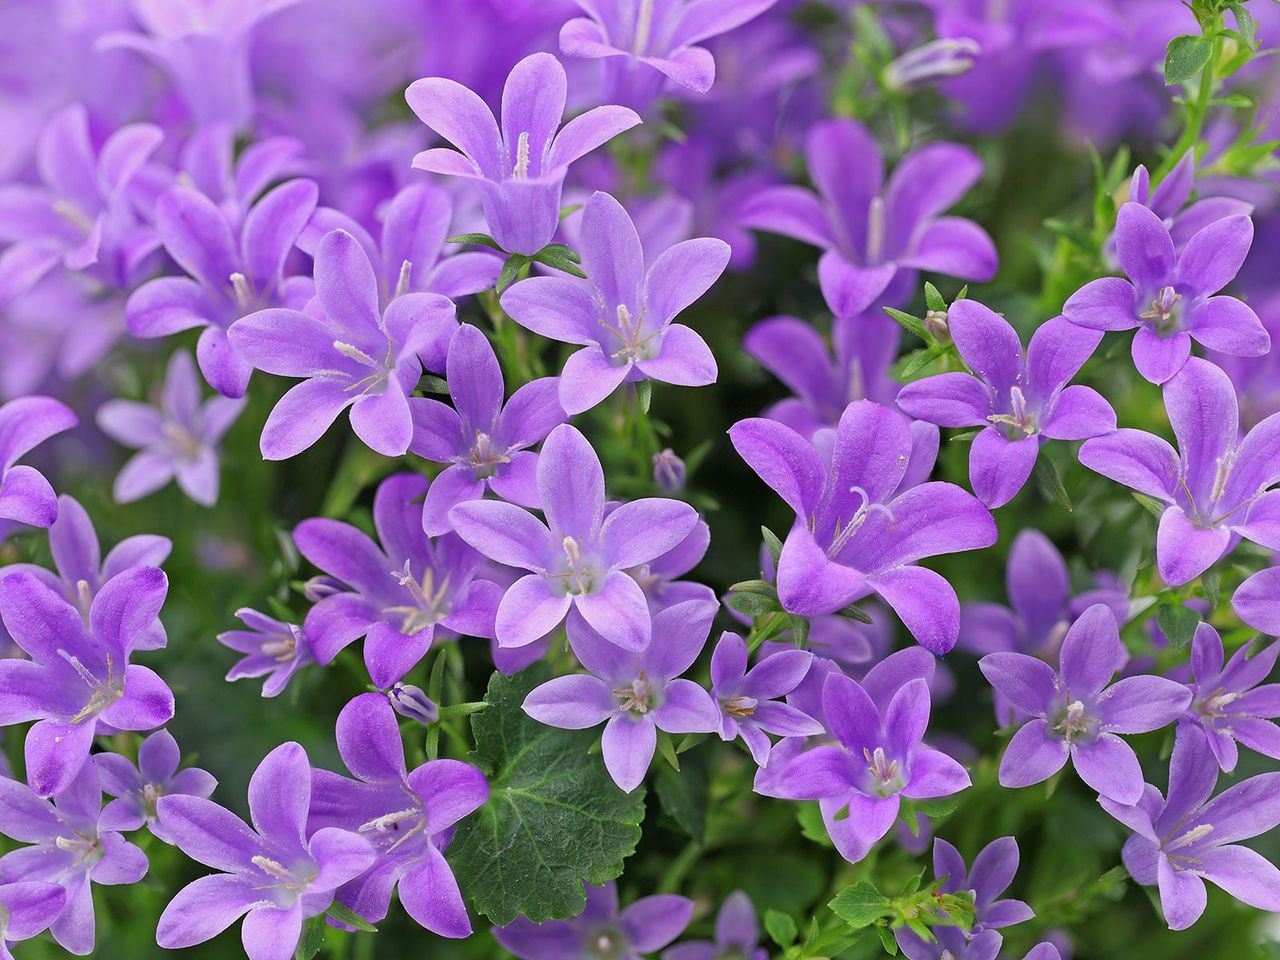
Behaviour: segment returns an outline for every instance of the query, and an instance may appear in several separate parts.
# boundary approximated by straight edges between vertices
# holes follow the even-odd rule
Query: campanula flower
[[[779,651],[762,659],[748,671],[747,643],[737,634],[726,631],[717,644],[711,659],[712,694],[720,711],[719,736],[726,742],[742,737],[757,765],[767,765],[771,745],[767,733],[785,737],[803,737],[821,734],[824,726],[780,699],[791,693],[804,678],[814,655],[804,650]]]
[[[232,681],[248,677],[266,677],[262,689],[262,696],[270,698],[282,693],[298,670],[316,662],[305,633],[298,625],[281,621],[249,608],[239,608],[235,614],[247,629],[236,629],[218,634],[217,639],[222,645],[245,655],[227,672],[226,679]]]
[[[78,419],[70,409],[58,400],[40,395],[16,398],[0,406],[0,540],[7,531],[7,521],[46,528],[54,523],[58,514],[58,500],[48,480],[33,467],[16,464],[19,459],[46,440],[77,425]]]
[[[0,909],[5,919],[0,926],[0,959],[12,960],[11,946],[15,943],[35,937],[48,928],[64,909],[66,902],[66,890],[56,883],[34,881],[20,881],[13,883],[0,884]]]
[[[104,792],[113,798],[103,809],[99,825],[101,830],[133,831],[145,825],[159,839],[168,841],[164,830],[157,821],[156,804],[161,796],[173,795],[210,796],[217,785],[217,780],[205,770],[195,767],[179,770],[181,753],[177,742],[167,730],[159,730],[145,738],[139,746],[136,764],[118,753],[99,753],[94,756]]]
[[[1247,578],[1237,589],[1232,599],[1232,605],[1240,619],[1254,628],[1272,636],[1280,636],[1280,567],[1269,567]]]
[[[743,890],[737,890],[727,896],[715,916],[714,941],[686,941],[666,950],[662,955],[662,960],[767,960],[768,952],[766,948],[759,946],[760,931],[755,909],[749,896]]]
[[[1161,219],[1168,228],[1176,250],[1182,251],[1192,237],[1201,229],[1218,220],[1233,216],[1248,216],[1253,213],[1254,205],[1236,197],[1220,196],[1202,197],[1189,204],[1195,185],[1196,164],[1194,150],[1189,150],[1157,185],[1153,191],[1150,184],[1150,175],[1145,165],[1137,165],[1130,180],[1128,200],[1146,206]],[[1114,236],[1111,241],[1114,255]]]

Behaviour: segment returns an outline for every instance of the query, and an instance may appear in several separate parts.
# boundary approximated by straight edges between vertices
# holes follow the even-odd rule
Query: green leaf
[[[564,244],[550,244],[540,250],[529,259],[580,278],[586,278],[585,272],[577,265],[581,263],[581,257],[576,251]]]
[[[873,618],[861,608],[855,604],[851,603],[836,611],[834,615],[866,624],[870,624],[874,623]]]
[[[833,848],[833,844],[827,832],[822,816],[820,807],[817,802],[803,802],[796,805],[796,819],[800,826],[802,835],[807,839],[824,847]]]
[[[885,312],[909,332],[930,343],[932,338],[928,336],[921,319],[896,308],[884,307]]]
[[[1141,506],[1158,519],[1162,516],[1167,506],[1164,502],[1143,494],[1135,492],[1131,492],[1132,496]]]
[[[692,839],[699,844],[703,843],[706,837],[709,786],[707,766],[699,759],[705,751],[685,757],[678,773],[665,765],[659,766],[655,782],[655,790],[662,810]]]
[[[932,283],[926,281],[924,284],[924,290],[926,305],[929,311],[940,312],[945,312],[947,308],[947,303],[938,290]]]
[[[807,644],[810,628],[810,623],[806,618],[793,615],[790,618],[792,636],[797,647],[804,648]]]
[[[963,442],[972,441],[981,431],[981,429],[974,429],[955,434],[948,438],[948,442]]]
[[[1201,584],[1211,612],[1217,608],[1220,598],[1221,581],[1220,574],[1214,570],[1210,570],[1201,575]]]
[[[469,759],[488,777],[491,795],[484,806],[460,823],[447,855],[463,891],[475,909],[500,926],[523,914],[535,923],[578,915],[585,904],[584,882],[598,886],[618,877],[640,838],[644,807],[644,789],[625,794],[612,782],[600,757],[589,752],[598,735],[590,730],[574,731],[545,726],[528,717],[520,707],[529,691],[551,677],[549,667],[542,662],[514,676],[492,675],[485,698],[491,706],[471,719],[476,746]]]
[[[658,748],[658,752],[669,765],[672,770],[680,772],[680,763],[676,753],[675,746],[670,734],[664,731],[659,731],[657,743]]]
[[[729,587],[729,591],[733,593],[750,593],[768,597],[772,599],[777,599],[778,595],[775,585],[760,579],[737,582]]]
[[[828,905],[837,915],[854,929],[859,929],[870,925],[891,912],[891,901],[879,892],[875,886],[866,881],[860,881],[842,890]]]
[[[875,928],[881,942],[883,949],[891,956],[896,956],[899,949],[895,939],[890,928],[884,925],[877,925]]]
[[[327,909],[326,913],[329,917],[338,922],[355,928],[363,932],[376,933],[378,928],[350,909],[335,899]]]
[[[1256,44],[1256,21],[1250,12],[1246,9],[1242,0],[1234,0],[1227,4],[1235,19],[1240,37],[1248,47],[1253,48]]]
[[[505,252],[492,236],[478,232],[469,232],[446,238],[445,242],[449,243],[488,247],[501,252]]]
[[[513,282],[530,261],[528,257],[521,255],[513,254],[506,259],[495,284],[495,291],[500,294]]]
[[[779,562],[783,546],[782,542],[769,528],[762,526],[761,533],[768,552],[775,569],[776,569]]]
[[[652,380],[645,379],[640,381],[636,385],[636,395],[638,408],[642,414],[648,414],[650,408],[652,397]]]
[[[796,922],[790,915],[774,909],[770,909],[765,912],[763,919],[763,924],[768,935],[773,942],[785,950],[794,943],[798,934],[798,930]]]
[[[294,955],[294,960],[311,960],[318,954],[324,943],[325,924],[323,915],[319,915],[306,920]]]
[[[907,380],[942,356],[946,354],[948,348],[944,344],[935,344],[926,349],[917,351],[906,356],[899,375],[901,379]]]
[[[915,810],[924,815],[931,818],[938,818],[948,816],[954,812],[960,805],[962,801],[962,792],[950,796],[918,800],[913,801]]]
[[[426,393],[448,395],[450,392],[450,388],[445,380],[437,376],[429,374],[424,374],[419,382],[419,388]]]
[[[1174,38],[1168,42],[1164,64],[1164,82],[1169,86],[1182,84],[1200,72],[1209,62],[1212,55],[1212,41],[1203,36],[1181,35]]]
[[[737,593],[731,595],[726,602],[733,609],[754,619],[781,610],[780,605],[777,600],[754,593]]]
[[[1072,504],[1057,468],[1049,457],[1042,455],[1037,458],[1034,471],[1042,491],[1048,499],[1052,500],[1068,512],[1072,512]]]
[[[1200,622],[1200,616],[1196,611],[1179,603],[1171,603],[1162,606],[1158,609],[1156,617],[1158,626],[1175,649],[1184,647],[1190,642]]]

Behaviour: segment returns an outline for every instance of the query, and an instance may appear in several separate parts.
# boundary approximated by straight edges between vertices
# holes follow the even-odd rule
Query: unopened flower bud
[[[343,590],[342,585],[332,577],[318,575],[303,582],[303,593],[306,599],[314,603]]]
[[[927,85],[965,73],[973,66],[974,60],[981,52],[981,46],[972,38],[960,37],[934,40],[906,52],[886,66],[883,76],[884,83],[888,88],[899,91]]]
[[[387,693],[392,708],[402,716],[420,723],[425,726],[436,722],[439,717],[439,708],[426,694],[422,689],[414,685],[396,682]]]
[[[949,330],[947,311],[941,311],[929,310],[923,320],[923,327],[941,344],[950,344],[952,340]]]
[[[684,489],[686,478],[686,471],[684,462],[669,447],[653,456],[654,481],[662,491],[669,493],[677,493]]]

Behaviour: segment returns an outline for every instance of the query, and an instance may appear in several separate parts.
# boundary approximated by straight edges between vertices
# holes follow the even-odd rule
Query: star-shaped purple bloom
[[[585,885],[586,904],[578,916],[568,920],[552,920],[536,925],[522,916],[505,926],[492,928],[494,937],[503,948],[522,960],[591,960],[603,956],[619,960],[640,960],[642,955],[658,951],[673,941],[688,925],[694,909],[693,901],[677,895],[663,894],[640,898],[620,912],[615,882],[611,881],[602,886]]]
[[[681,943],[664,951],[661,960],[768,960],[768,950],[759,945],[759,926],[755,910],[750,898],[743,890],[737,890],[727,896],[716,915],[713,941],[691,941]]]
[[[27,396],[12,400],[0,406],[0,540],[4,535],[9,521],[45,528],[53,524],[58,514],[57,498],[47,479],[33,467],[16,464],[19,459],[48,438],[76,426],[79,420],[66,405],[57,400],[42,396]]]
[[[11,945],[17,942],[33,938],[48,928],[63,910],[66,903],[66,892],[62,886],[56,883],[32,881],[20,881],[13,883],[0,884],[0,914],[5,918],[0,927],[0,960],[13,960]]]
[[[135,290],[125,307],[129,331],[137,337],[158,338],[196,327],[203,328],[197,346],[197,360],[207,383],[224,396],[239,397],[244,395],[253,367],[227,340],[232,322],[263,308],[304,301],[310,291],[310,282],[286,280],[283,272],[289,254],[315,208],[319,189],[312,180],[296,179],[274,188],[253,206],[238,225],[209,198],[190,187],[181,184],[168,189],[158,202],[155,213],[156,227],[168,253],[188,275],[184,277],[160,277]]]
[[[1270,349],[1270,337],[1253,310],[1238,298],[1215,295],[1232,281],[1248,253],[1253,237],[1252,220],[1240,214],[1213,221],[1196,232],[1179,255],[1168,227],[1155,212],[1135,201],[1123,204],[1117,216],[1116,241],[1118,260],[1128,279],[1107,277],[1092,281],[1073,294],[1063,306],[1063,315],[1074,324],[1100,331],[1137,329],[1132,346],[1133,360],[1141,376],[1154,383],[1164,383],[1184,368],[1193,339],[1210,349],[1241,356],[1260,356]]]
[[[317,661],[326,665],[346,646],[364,635],[364,659],[372,681],[382,689],[402,678],[429,650],[439,629],[477,637],[490,637],[500,589],[491,581],[478,578],[484,558],[451,533],[432,541],[421,529],[419,501],[427,490],[427,479],[413,474],[399,474],[382,481],[375,496],[373,516],[381,547],[350,524],[319,517],[301,522],[293,534],[299,550],[307,560],[335,579],[342,586],[316,603],[304,621],[304,634]]]
[[[302,311],[285,308],[265,309],[237,321],[228,332],[232,343],[248,364],[265,372],[304,380],[290,389],[274,407],[263,429],[260,446],[265,459],[278,460],[295,456],[314,444],[344,409],[350,408],[350,422],[357,436],[372,450],[386,457],[402,456],[408,450],[413,432],[408,396],[416,387],[423,369],[443,371],[448,341],[457,328],[454,303],[441,294],[408,292],[391,300],[384,311],[380,307],[377,278],[367,253],[349,232],[334,229],[320,241],[315,260],[316,298]]]
[[[918,641],[937,654],[952,649],[958,636],[960,613],[955,591],[941,575],[915,564],[924,557],[991,546],[998,535],[990,514],[975,497],[955,485],[934,481],[907,487],[913,479],[912,432],[906,418],[892,409],[864,400],[847,406],[833,437],[818,434],[827,456],[793,430],[773,420],[751,419],[738,422],[728,431],[736,449],[752,469],[795,511],[797,518],[783,547],[776,579],[783,608],[800,616],[830,614],[873,591],[892,607]]]
[[[1218,220],[1233,216],[1250,216],[1255,206],[1243,200],[1225,196],[1204,197],[1188,204],[1195,186],[1195,150],[1188,150],[1174,167],[1152,191],[1149,173],[1144,165],[1138,165],[1130,179],[1128,200],[1145,206],[1158,216],[1168,228],[1176,250],[1181,251],[1199,230]]]
[[[948,309],[949,330],[964,361],[974,373],[954,372],[928,377],[905,385],[898,394],[897,405],[910,416],[945,427],[982,427],[972,441],[969,460],[970,478],[975,494],[990,508],[1002,507],[1020,491],[1033,470],[1041,445],[1048,439],[1081,440],[1114,431],[1117,419],[1109,403],[1092,388],[1082,385],[1066,386],[1102,340],[1099,332],[1083,329],[1058,316],[1037,328],[1024,355],[1017,333],[1005,319],[976,301],[959,300]]]
[[[922,743],[929,719],[931,704],[927,682],[919,676],[896,687],[886,701],[883,690],[869,689],[850,678],[834,672],[827,677],[822,691],[823,719],[838,743],[801,752],[785,764],[777,788],[779,795],[793,799],[818,800],[826,828],[839,853],[851,862],[861,861],[898,819],[902,798],[923,799],[948,796],[966,789],[971,783],[968,773],[955,759]]]
[[[507,252],[532,256],[553,240],[558,225],[563,181],[570,164],[641,121],[632,110],[619,106],[598,106],[561,126],[568,86],[564,69],[553,55],[536,52],[514,65],[503,90],[501,129],[482,98],[454,80],[438,77],[417,80],[407,88],[405,99],[418,118],[456,149],[432,148],[416,155],[412,166],[434,173],[465,178],[480,191],[490,235]]]
[[[157,928],[157,944],[166,949],[189,947],[211,939],[243,916],[242,939],[249,960],[290,960],[298,943],[304,920],[324,913],[333,901],[335,890],[366,871],[376,860],[370,841],[352,831],[327,826],[307,836],[307,819],[312,791],[311,770],[305,750],[298,743],[286,742],[269,753],[255,770],[247,789],[252,828],[233,813],[205,798],[183,795],[164,796],[158,801],[159,821],[172,843],[192,859],[219,872],[197,879],[179,891],[163,912]]]
[[[408,772],[395,711],[384,695],[366,692],[349,702],[338,717],[336,732],[338,750],[355,780],[321,769],[312,770],[312,799],[307,831],[312,834],[334,826],[354,831],[372,843],[377,858],[368,870],[339,889],[338,900],[369,921],[377,923],[386,916],[394,889],[407,913],[426,929],[445,937],[459,938],[471,935],[471,924],[454,876],[443,854],[457,822],[484,804],[490,792],[483,774],[471,765],[452,759],[431,760]]]
[[[484,500],[458,504],[448,516],[460,537],[495,562],[531,571],[507,589],[497,609],[496,634],[499,646],[514,647],[532,643],[552,631],[574,607],[592,627],[613,643],[632,651],[642,651],[650,641],[651,615],[643,590],[625,571],[653,560],[681,542],[697,524],[696,510],[684,502],[660,498],[645,498],[620,505],[605,516],[604,472],[593,448],[577,429],[565,423],[554,429],[544,443],[537,463],[536,480],[546,524],[515,504]]]
[[[174,714],[174,696],[163,679],[148,667],[128,663],[139,639],[149,634],[167,595],[167,579],[160,569],[135,566],[108,581],[92,601],[87,624],[78,610],[31,573],[21,572],[4,577],[0,594],[0,615],[13,640],[32,658],[0,660],[0,725],[37,721],[27,732],[25,753],[29,781],[41,796],[49,796],[65,790],[87,760],[100,723],[116,730],[149,730],[167,723]]]
[[[1250,576],[1238,587],[1232,599],[1232,605],[1240,619],[1254,628],[1272,636],[1280,636],[1280,567],[1273,566]]]
[[[1134,832],[1121,851],[1126,869],[1138,883],[1158,886],[1162,908],[1170,930],[1182,930],[1194,924],[1206,906],[1205,879],[1213,883],[1244,904],[1266,911],[1280,911],[1280,871],[1259,853],[1237,843],[1270,831],[1280,824],[1280,773],[1266,773],[1241,781],[1210,800],[1218,778],[1218,763],[1201,730],[1186,726],[1179,731],[1171,757],[1167,798],[1148,783],[1134,804],[1125,805],[1101,796],[1099,802],[1105,810]]]
[[[982,658],[978,665],[987,679],[1014,707],[1031,717],[1011,739],[1000,764],[999,781],[1005,787],[1024,787],[1047,780],[1070,760],[1082,780],[1100,794],[1121,803],[1136,803],[1142,792],[1142,771],[1135,753],[1118,735],[1154,731],[1174,721],[1191,704],[1191,691],[1175,681],[1148,675],[1126,677],[1112,684],[1111,679],[1128,661],[1113,612],[1099,603],[1085,611],[1069,629],[1062,643],[1058,672],[1040,659],[1019,653],[997,652]]]
[[[701,335],[673,319],[714,285],[727,264],[730,250],[723,241],[712,238],[688,239],[667,249],[648,265],[633,221],[616,198],[598,191],[587,201],[582,217],[581,253],[587,280],[559,277],[531,277],[512,286],[500,299],[504,310],[519,324],[547,338],[584,346],[566,361],[559,380],[559,401],[569,415],[577,415],[599,404],[623,383],[648,379],[685,386],[703,386],[716,381],[717,369],[714,357]]]
[[[140,450],[123,467],[114,481],[113,496],[117,503],[133,502],[156,491],[173,480],[194,501],[208,508],[217,502],[219,490],[219,442],[243,410],[247,400],[216,395],[203,402],[195,364],[186,350],[177,350],[169,359],[159,406],[118,399],[105,402],[97,409],[96,422],[101,430],[119,443]]]
[[[1181,372],[1163,387],[1165,407],[1177,441],[1177,453],[1164,439],[1136,429],[1120,429],[1109,435],[1088,440],[1079,451],[1080,462],[1088,468],[1168,505],[1161,515],[1156,540],[1157,569],[1166,584],[1179,585],[1199,576],[1228,552],[1236,535],[1272,549],[1280,549],[1280,492],[1268,490],[1280,479],[1280,414],[1272,415],[1241,437],[1238,422],[1238,402],[1232,382],[1220,368],[1204,359],[1190,358]]]
[[[1274,759],[1280,759],[1280,729],[1272,720],[1280,716],[1280,684],[1266,684],[1280,650],[1280,644],[1273,643],[1259,650],[1252,641],[1238,649],[1224,665],[1224,649],[1219,632],[1203,621],[1197,628],[1192,641],[1191,662],[1193,681],[1188,684],[1194,696],[1182,722],[1196,725],[1204,731],[1210,748],[1223,771],[1229,773],[1235,769],[1238,757],[1237,742]]]
[[[50,929],[56,943],[75,955],[88,956],[94,951],[95,917],[91,884],[124,885],[136,883],[145,876],[149,864],[143,851],[100,822],[103,814],[99,776],[96,765],[88,763],[50,800],[18,781],[0,778],[0,833],[25,845],[0,857],[0,882],[56,882],[65,892],[64,906],[51,921]],[[1,903],[4,887],[0,887]]]
[[[826,302],[836,317],[853,317],[880,300],[895,302],[910,292],[918,269],[931,271],[982,282],[994,276],[998,257],[988,233],[970,220],[940,215],[958,202],[982,176],[983,163],[969,148],[953,143],[930,144],[904,157],[885,184],[883,158],[874,137],[861,124],[848,118],[820,122],[810,129],[805,143],[809,174],[820,195],[796,186],[767,187],[744,207],[743,219],[749,226],[801,240],[824,249],[817,271]]]
[[[94,756],[104,792],[115,798],[103,810],[99,825],[101,830],[132,831],[146,825],[152,834],[162,841],[169,842],[166,832],[157,821],[156,805],[161,796],[190,795],[204,798],[209,796],[217,785],[217,780],[205,770],[195,767],[179,770],[181,754],[178,744],[168,731],[162,729],[148,736],[139,746],[136,765],[127,758],[117,753],[100,753]]]
[[[706,94],[715,80],[715,61],[710,51],[697,44],[739,27],[772,7],[778,0],[682,0],[634,3],[623,0],[574,0],[587,16],[571,19],[560,29],[560,49],[566,56],[604,61],[605,85],[611,97],[644,111],[661,93],[668,80],[697,94]]]
[[[255,201],[271,184],[286,180],[303,170],[305,145],[293,136],[272,136],[253,141],[237,152],[235,128],[223,120],[198,125],[184,145],[180,156],[181,178],[218,206],[232,225],[238,228]]]
[[[281,621],[249,608],[241,608],[234,613],[248,629],[227,631],[217,635],[218,642],[244,655],[227,673],[226,680],[231,681],[249,677],[266,677],[262,689],[262,697],[275,697],[285,689],[298,670],[316,662],[305,633],[298,625]]]
[[[592,675],[578,674],[553,678],[528,693],[522,709],[540,723],[567,729],[586,729],[607,721],[602,743],[604,763],[617,786],[630,793],[642,782],[655,752],[658,730],[674,733],[712,732],[720,728],[720,715],[710,695],[693,681],[680,678],[703,650],[718,605],[691,600],[666,609],[653,617],[651,642],[639,653],[624,650],[592,629],[581,615],[570,614],[567,631],[575,656]]]
[[[414,429],[410,450],[426,459],[450,465],[434,478],[423,505],[422,527],[433,537],[452,531],[447,512],[456,504],[483,498],[486,489],[505,500],[532,509],[540,506],[535,477],[537,454],[527,449],[545,438],[552,429],[567,419],[557,399],[557,378],[537,379],[520,387],[504,405],[505,388],[502,372],[488,338],[477,328],[466,323],[455,332],[449,344],[445,371],[454,407],[433,399],[413,397],[409,400]]]
[[[717,702],[720,714],[719,733],[722,740],[729,742],[741,736],[757,765],[766,766],[771,748],[768,733],[784,737],[801,737],[822,734],[822,724],[779,699],[791,693],[805,677],[814,656],[806,650],[780,651],[764,658],[748,671],[748,649],[743,637],[726,631],[717,644],[711,659],[712,694]]]
[[[717,601],[714,591],[703,583],[678,579],[688,573],[699,564],[707,552],[710,542],[710,532],[707,523],[700,516],[689,534],[673,547],[651,560],[628,569],[627,573],[639,584],[653,613],[682,602],[693,600]],[[607,505],[607,509],[615,509],[619,504]]]

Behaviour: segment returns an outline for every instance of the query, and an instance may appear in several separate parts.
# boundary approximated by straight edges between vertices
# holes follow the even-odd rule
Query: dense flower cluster
[[[1108,958],[1137,935],[1203,924],[1223,955],[1243,955],[1279,902],[1280,683],[1270,683],[1280,636],[1280,254],[1278,8],[1261,0],[925,0],[891,5],[821,0],[14,0],[0,19],[0,727],[0,956],[37,937],[75,955],[191,948],[259,960],[366,955],[375,933],[393,955],[492,956],[498,947],[523,960],[764,960],[898,954],[913,960]],[[1159,905],[1118,895],[1131,880]]]

